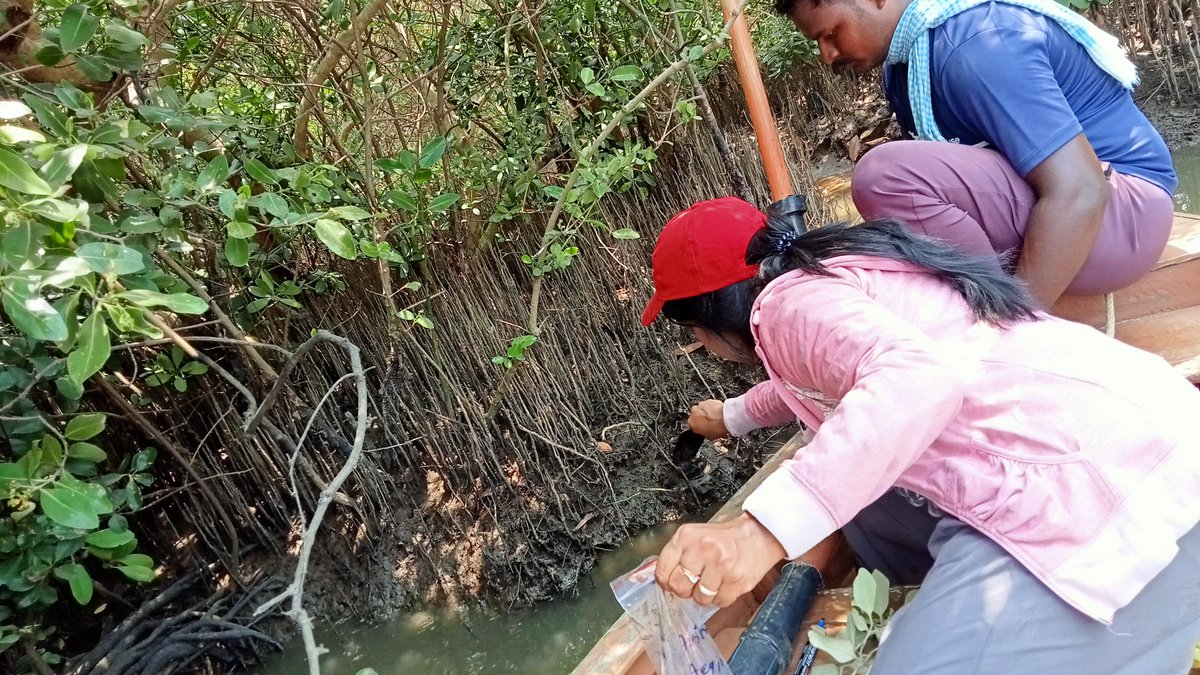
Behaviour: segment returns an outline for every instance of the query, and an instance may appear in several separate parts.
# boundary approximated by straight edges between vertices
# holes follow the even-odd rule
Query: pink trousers
[[[893,141],[871,150],[858,163],[851,178],[854,203],[864,218],[896,217],[907,222],[914,230],[948,242],[969,253],[988,254],[1019,251],[1036,196],[1031,186],[994,150],[930,141]],[[1084,266],[1067,291],[1086,294],[1108,292],[1127,286],[1151,270],[1164,249],[1173,223],[1173,200],[1165,190],[1147,181],[1113,171],[1110,180],[1110,195],[1101,230]]]

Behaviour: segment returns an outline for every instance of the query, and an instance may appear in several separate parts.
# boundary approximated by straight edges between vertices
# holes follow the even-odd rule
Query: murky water
[[[1175,202],[1177,210],[1200,215],[1200,146],[1182,149],[1172,155],[1179,179],[1179,186],[1176,193]]]
[[[372,667],[382,675],[457,675],[496,674],[559,675],[570,672],[621,613],[608,585],[609,581],[632,569],[645,558],[658,552],[679,524],[656,527],[602,557],[590,576],[591,583],[580,583],[577,597],[542,604],[534,609],[522,609],[500,614],[474,609],[461,614],[453,609],[431,608],[405,615],[378,626],[351,624],[318,627],[317,642],[331,650],[321,661],[323,675],[353,675],[363,668]],[[298,638],[289,643],[284,653],[270,657],[259,675],[290,675],[308,672],[303,649]]]

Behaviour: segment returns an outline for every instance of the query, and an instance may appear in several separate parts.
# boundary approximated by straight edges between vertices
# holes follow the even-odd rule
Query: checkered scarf
[[[993,0],[913,0],[902,15],[891,43],[886,63],[909,63],[908,90],[911,107],[918,137],[926,140],[945,141],[937,126],[932,108],[928,31],[940,25],[958,13]],[[1103,31],[1080,15],[1053,0],[994,0],[1034,11],[1054,20],[1075,40],[1085,47],[1096,64],[1129,90],[1139,82],[1135,66],[1128,58],[1115,37]]]

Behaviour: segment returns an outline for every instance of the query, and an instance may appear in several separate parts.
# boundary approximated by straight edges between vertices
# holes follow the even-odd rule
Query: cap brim
[[[651,325],[661,311],[666,299],[661,298],[657,293],[649,301],[644,310],[642,317],[642,324],[647,327]]]

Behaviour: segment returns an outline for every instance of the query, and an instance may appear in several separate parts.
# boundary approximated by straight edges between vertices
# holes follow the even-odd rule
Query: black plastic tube
[[[816,568],[803,563],[792,562],[785,565],[776,584],[766,598],[749,626],[743,634],[729,662],[733,675],[777,675],[785,670],[791,660],[793,641],[823,582]]]
[[[805,215],[807,211],[807,201],[804,195],[794,194],[770,204],[766,212],[771,219],[785,219],[797,230],[802,232],[806,230]]]

